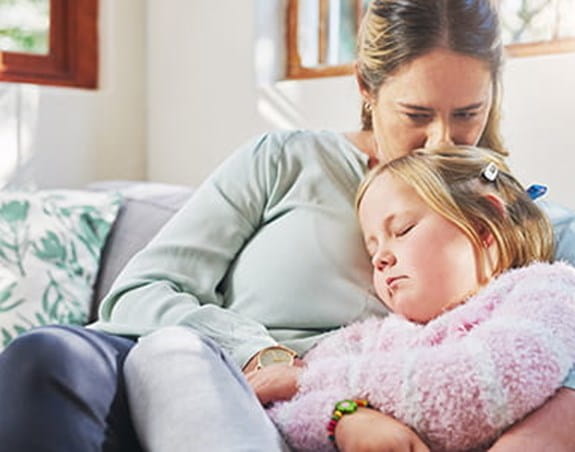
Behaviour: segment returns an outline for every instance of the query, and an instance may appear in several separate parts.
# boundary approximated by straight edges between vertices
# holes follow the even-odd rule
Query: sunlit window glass
[[[360,10],[362,5],[367,5],[368,0],[300,0],[298,12],[298,47],[303,67],[332,66],[351,63],[355,56],[355,40],[359,19]]]
[[[0,0],[0,51],[39,54],[48,54],[49,46],[50,6],[50,0]]]
[[[505,44],[512,44],[530,42],[550,41],[562,38],[575,37],[575,0],[501,0],[501,10],[503,38]]]

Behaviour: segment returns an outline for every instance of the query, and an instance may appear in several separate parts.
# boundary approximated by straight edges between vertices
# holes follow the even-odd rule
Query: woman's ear
[[[358,65],[357,61],[353,63],[353,68],[354,74],[358,87],[360,93],[365,103],[373,104],[373,99],[368,85],[364,79],[359,71]]]
[[[494,207],[498,214],[502,217],[506,215],[505,205],[501,198],[493,194],[489,193],[489,194],[484,195],[484,198]],[[493,236],[491,232],[488,228],[484,226],[480,226],[478,233],[483,244],[487,248],[492,245],[494,240]]]

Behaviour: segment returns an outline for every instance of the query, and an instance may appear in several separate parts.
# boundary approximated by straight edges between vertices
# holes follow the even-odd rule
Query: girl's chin
[[[418,310],[417,307],[414,310],[413,306],[408,303],[398,303],[393,310],[396,314],[400,315],[410,321],[416,323],[424,324],[431,320],[436,316],[432,316],[427,313],[423,313]]]
[[[417,317],[417,313],[408,303],[402,302],[398,302],[396,301],[393,305],[393,312],[409,320],[413,321]]]

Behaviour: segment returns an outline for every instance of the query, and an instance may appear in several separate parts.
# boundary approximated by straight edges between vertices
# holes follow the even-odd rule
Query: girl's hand
[[[370,408],[359,408],[355,413],[343,416],[339,421],[335,430],[336,443],[340,452],[429,452],[429,449],[409,427],[392,417]]]
[[[297,384],[303,361],[296,359],[294,365],[278,364],[264,367],[259,370],[252,370],[244,372],[248,382],[254,390],[262,405],[265,405],[271,402],[281,400],[290,400],[297,392]]]

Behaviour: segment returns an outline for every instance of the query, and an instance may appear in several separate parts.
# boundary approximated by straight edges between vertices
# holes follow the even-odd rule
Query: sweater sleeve
[[[242,366],[257,350],[275,343],[263,325],[226,309],[218,288],[235,257],[260,226],[269,195],[273,187],[278,150],[282,145],[279,138],[272,135],[265,135],[241,148],[230,157],[199,187],[185,206],[178,212],[149,244],[130,261],[118,278],[100,308],[100,320],[93,327],[118,334],[142,335],[162,326],[175,325],[187,325],[213,339],[232,355],[235,361]]]
[[[454,310],[438,319],[451,328],[440,344],[418,341],[411,346],[390,350],[367,349],[360,355],[319,359],[309,362],[300,379],[300,394],[291,401],[275,408],[275,418],[286,422],[282,429],[292,444],[309,444],[312,432],[320,432],[329,417],[329,408],[341,398],[365,398],[376,408],[395,417],[413,428],[433,450],[466,450],[492,441],[503,430],[539,406],[558,389],[575,359],[575,273],[573,269],[557,265],[537,264],[531,268],[515,271],[495,282],[483,296],[480,307],[493,306],[492,315],[478,323],[468,323],[465,310]],[[294,419],[286,415],[289,411],[310,413]],[[383,326],[377,334],[384,337],[386,331]],[[505,301],[497,304],[497,299],[504,296]],[[467,311],[478,312],[471,305]],[[318,388],[317,381],[322,383],[324,389]]]

